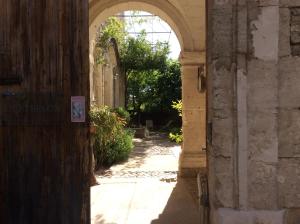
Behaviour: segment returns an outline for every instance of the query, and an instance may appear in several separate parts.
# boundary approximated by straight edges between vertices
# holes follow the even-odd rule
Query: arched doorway
[[[93,51],[95,43],[95,38],[97,29],[100,23],[108,17],[123,11],[134,10],[146,11],[153,14],[157,15],[167,22],[176,34],[180,43],[181,47],[180,61],[182,66],[182,89],[183,111],[183,131],[184,141],[180,158],[180,175],[185,176],[196,176],[200,170],[205,170],[206,164],[206,155],[205,151],[206,145],[206,95],[204,87],[201,83],[204,81],[206,56],[205,51],[205,38],[206,34],[205,27],[205,1],[198,3],[202,13],[194,10],[193,5],[188,8],[175,1],[168,1],[160,0],[154,2],[150,0],[130,1],[117,1],[119,0],[107,1],[91,0],[89,3],[89,21],[90,61],[93,61]],[[93,87],[93,66],[90,66],[90,83]]]

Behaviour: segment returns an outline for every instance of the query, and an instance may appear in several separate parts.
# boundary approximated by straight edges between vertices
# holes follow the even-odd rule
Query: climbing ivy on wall
[[[104,64],[106,63],[104,55],[107,51],[110,45],[110,42],[112,38],[114,38],[118,45],[120,51],[124,45],[127,35],[128,35],[125,29],[125,23],[119,19],[115,17],[109,17],[105,22],[99,26],[96,36],[95,55],[95,62],[98,64]]]

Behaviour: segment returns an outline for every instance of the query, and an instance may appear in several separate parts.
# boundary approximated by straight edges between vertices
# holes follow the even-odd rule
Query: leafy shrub
[[[173,141],[174,141],[179,144],[182,142],[183,142],[183,140],[182,129],[178,128],[173,128],[169,134],[169,138]]]
[[[123,161],[127,159],[134,146],[132,141],[133,137],[133,132],[128,129],[124,129],[117,137],[116,135],[115,141],[111,142],[108,149],[107,154],[106,164],[103,164],[109,166],[117,162]]]
[[[119,107],[114,109],[111,111],[115,112],[118,116],[119,117],[123,119],[124,119],[124,121],[128,124],[130,121],[130,113],[122,107]]]
[[[109,166],[126,158],[127,158],[133,147],[133,143],[132,142],[133,136],[131,132],[125,129],[126,121],[122,118],[118,116],[118,114],[114,112],[106,106],[102,107],[96,106],[92,106],[90,114],[91,120],[96,129],[94,137],[94,143],[93,147],[96,163],[96,167],[103,166]]]
[[[109,48],[111,39],[115,39],[118,44],[119,48],[121,48],[124,44],[125,38],[127,34],[124,32],[125,28],[125,23],[121,20],[115,17],[109,17],[105,22],[104,24],[100,25],[100,26],[97,31],[96,36],[95,56],[95,60],[96,64],[105,64],[108,62],[105,58],[105,54]]]
[[[178,112],[180,117],[182,117],[182,100],[177,100],[179,101],[173,101],[172,104],[172,108],[176,110],[178,111],[176,112]]]
[[[173,141],[174,141],[179,144],[183,142],[183,137],[182,128],[173,128],[169,134],[169,138]],[[179,100],[175,102],[173,102],[172,107],[173,108],[178,111],[179,116],[182,117],[182,102],[183,101]]]

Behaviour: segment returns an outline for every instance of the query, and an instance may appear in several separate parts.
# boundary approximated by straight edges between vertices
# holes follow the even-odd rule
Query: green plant
[[[118,117],[122,118],[127,124],[130,122],[130,116],[129,112],[122,107],[117,107],[119,108],[115,108],[111,110],[116,113]]]
[[[183,142],[183,140],[182,129],[180,128],[173,128],[169,134],[169,138],[173,141],[174,141],[179,144]]]
[[[117,113],[113,112],[111,109],[106,106],[102,107],[96,106],[92,106],[90,114],[91,120],[96,129],[94,136],[94,142],[93,149],[97,167],[102,166],[109,166],[116,162],[118,162],[122,160],[128,156],[133,147],[132,140],[133,136],[130,132],[125,129],[126,122],[124,118],[119,117]]]
[[[113,38],[115,39],[117,43],[119,48],[122,48],[123,45],[127,35],[127,33],[123,31],[125,30],[125,22],[115,17],[109,17],[105,22],[105,23],[101,25],[97,31],[96,37],[95,56],[95,62],[98,64],[105,64],[107,63],[105,58],[104,55],[107,51],[109,47],[111,39]]]
[[[117,162],[119,162],[127,159],[134,146],[133,145],[132,138],[133,140],[133,133],[131,130],[127,129],[126,129],[121,132],[120,132],[118,136],[116,136],[115,141],[111,142],[110,145],[110,146],[107,152],[107,156],[106,163],[105,165],[109,166]]]
[[[170,131],[169,136],[169,138],[173,141],[174,141],[178,144],[183,142],[183,137],[182,128],[174,128]],[[172,108],[173,108],[178,111],[179,116],[182,117],[182,100],[179,100],[172,103]]]
[[[179,116],[182,117],[182,100],[177,100],[179,101],[173,101],[172,104],[172,108],[178,111]]]

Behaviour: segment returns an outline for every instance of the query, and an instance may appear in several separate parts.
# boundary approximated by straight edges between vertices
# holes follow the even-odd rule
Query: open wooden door
[[[0,0],[0,223],[11,224],[86,224],[90,222],[89,182],[91,162],[91,150],[89,144],[89,137],[88,118],[84,120],[83,108],[88,114],[89,102],[88,23],[88,0]],[[73,105],[73,109],[79,108],[79,114],[74,112],[75,122],[71,122],[71,96],[81,96],[85,97],[84,105],[80,105],[82,100]]]

